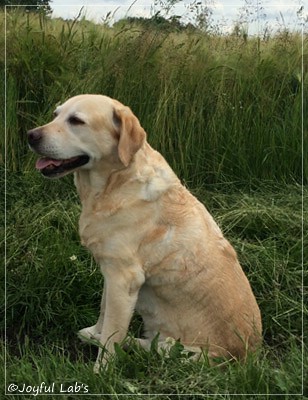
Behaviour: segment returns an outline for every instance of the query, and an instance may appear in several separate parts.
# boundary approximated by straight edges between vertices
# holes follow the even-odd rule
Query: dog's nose
[[[41,140],[42,136],[42,132],[41,130],[36,128],[36,129],[31,130],[27,132],[28,139],[28,143],[31,145],[35,145],[36,144]]]

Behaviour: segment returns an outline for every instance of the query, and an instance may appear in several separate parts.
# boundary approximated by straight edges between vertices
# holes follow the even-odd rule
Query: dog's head
[[[80,168],[87,169],[94,168],[96,163],[104,159],[112,163],[120,163],[126,167],[130,164],[135,154],[142,146],[146,138],[146,134],[136,117],[129,108],[117,101],[106,96],[96,95],[80,95],[71,98],[61,105],[57,107],[54,113],[55,118],[48,124],[31,130],[27,133],[29,146],[36,153],[42,157],[37,161],[36,166],[44,176],[51,178],[59,178]]]

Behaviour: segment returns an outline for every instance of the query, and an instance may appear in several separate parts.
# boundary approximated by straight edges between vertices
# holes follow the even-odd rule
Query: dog
[[[147,141],[147,135],[130,108],[107,96],[86,94],[73,97],[56,108],[52,122],[27,132],[28,142],[31,149],[41,157],[36,163],[36,168],[47,178],[57,178],[72,173],[82,206],[79,224],[79,231],[82,244],[90,250],[99,266],[104,277],[104,287],[97,324],[79,331],[80,336],[87,339],[97,339],[100,345],[94,371],[98,372],[114,352],[115,343],[122,344],[127,335],[128,329],[134,310],[141,314],[144,324],[144,338],[134,339],[144,348],[149,349],[153,339],[158,337],[159,348],[175,340],[179,340],[185,349],[196,354],[206,353],[209,358],[245,359],[248,352],[256,350],[260,345],[262,328],[260,311],[250,285],[238,261],[237,254],[207,210],[183,185],[161,154],[153,149]]]

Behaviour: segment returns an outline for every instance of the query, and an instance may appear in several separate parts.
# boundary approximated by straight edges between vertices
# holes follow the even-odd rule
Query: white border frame
[[[7,363],[7,353],[6,349],[7,341],[7,281],[6,266],[7,246],[6,235],[7,221],[6,217],[7,213],[7,170],[6,166],[7,158],[7,39],[6,35],[7,29],[7,7],[24,7],[28,5],[5,5],[5,19],[4,24],[5,30],[4,53],[5,58],[4,83],[4,97],[5,101],[4,108],[4,131],[5,135],[4,142],[4,216],[5,241],[4,245],[5,287],[5,308],[4,312],[5,316],[5,331],[4,335],[5,349],[4,359],[5,365],[5,375],[4,379],[5,385],[5,395],[18,396],[36,396],[32,393],[24,393],[8,392],[6,367]],[[273,393],[244,393],[240,394],[236,393],[229,393],[207,394],[202,393],[184,394],[165,394],[153,393],[152,394],[108,393],[38,393],[38,396],[63,396],[67,395],[72,396],[136,396],[190,396],[229,396],[304,396],[304,306],[304,290],[302,290],[302,368],[301,374],[302,382],[302,389],[301,393],[285,393],[281,394]],[[302,196],[301,206],[302,218],[302,224],[301,228],[302,238],[301,248],[302,252],[302,272],[301,277],[302,289],[304,288],[304,25],[303,23],[301,34],[302,41],[301,74],[301,100],[302,104],[301,121],[301,127],[302,133],[301,138],[302,142],[301,147],[302,153],[301,164],[301,170],[302,174],[301,181],[302,188],[301,192]],[[102,7],[102,5],[95,4],[96,7]],[[86,5],[91,7],[91,4]]]

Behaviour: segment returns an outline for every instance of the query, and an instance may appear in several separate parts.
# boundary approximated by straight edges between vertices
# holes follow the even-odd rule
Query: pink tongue
[[[36,169],[41,170],[51,165],[58,166],[62,164],[63,162],[62,160],[58,160],[46,158],[42,158],[38,160],[37,159],[36,165]]]

